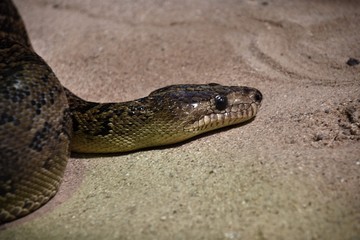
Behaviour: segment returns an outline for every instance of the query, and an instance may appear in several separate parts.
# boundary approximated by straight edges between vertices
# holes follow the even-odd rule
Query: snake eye
[[[216,109],[220,111],[225,110],[228,104],[228,100],[227,97],[219,95],[215,96],[215,103]]]

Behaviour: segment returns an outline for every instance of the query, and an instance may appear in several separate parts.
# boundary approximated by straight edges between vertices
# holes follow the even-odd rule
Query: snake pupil
[[[218,95],[216,96],[215,97],[215,105],[217,109],[218,110],[220,111],[225,110],[228,104],[228,102],[227,97],[219,95]]]

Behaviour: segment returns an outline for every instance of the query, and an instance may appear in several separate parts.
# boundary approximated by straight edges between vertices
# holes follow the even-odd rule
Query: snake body
[[[70,151],[91,153],[114,152],[123,152],[150,147],[175,143],[214,129],[246,121],[254,117],[260,106],[262,95],[257,89],[237,86],[224,86],[217,84],[189,85],[173,85],[156,90],[146,97],[132,101],[119,103],[98,103],[86,101],[78,97],[62,86],[47,63],[33,50],[22,20],[11,0],[1,0],[0,5],[0,223],[8,222],[28,214],[43,205],[56,193],[62,179]]]

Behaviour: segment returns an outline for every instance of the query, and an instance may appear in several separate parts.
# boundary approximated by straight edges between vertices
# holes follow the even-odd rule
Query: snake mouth
[[[216,113],[212,113],[205,115],[198,120],[185,127],[184,130],[190,132],[197,131],[204,132],[224,127],[241,123],[249,120],[255,117],[261,105],[259,102],[251,102],[253,103],[248,103],[234,104],[230,107],[223,111]]]

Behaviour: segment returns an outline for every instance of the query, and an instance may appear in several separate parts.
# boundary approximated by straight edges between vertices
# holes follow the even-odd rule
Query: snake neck
[[[167,113],[161,112],[161,109],[154,107],[154,102],[159,102],[155,99],[146,97],[131,101],[114,103],[97,103],[84,100],[65,89],[69,104],[73,125],[73,133],[70,147],[72,152],[93,153],[125,152],[153,146],[162,145],[177,142],[182,139],[173,138],[172,136],[176,136],[182,130],[177,118]]]

